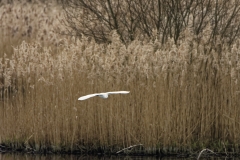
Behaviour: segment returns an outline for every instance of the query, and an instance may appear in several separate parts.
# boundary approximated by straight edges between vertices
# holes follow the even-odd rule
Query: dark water
[[[163,158],[157,157],[142,157],[134,156],[136,157],[128,156],[110,156],[112,157],[107,156],[103,157],[93,156],[89,156],[71,155],[42,155],[24,154],[12,154],[6,153],[8,154],[0,154],[0,160],[196,160],[197,158],[198,157],[186,158],[168,157],[161,157]],[[201,160],[205,159],[212,160],[220,160],[229,159],[229,158],[221,157],[223,158],[210,157],[206,158],[203,157],[199,159]],[[236,158],[230,158],[232,160],[240,160],[240,158]]]

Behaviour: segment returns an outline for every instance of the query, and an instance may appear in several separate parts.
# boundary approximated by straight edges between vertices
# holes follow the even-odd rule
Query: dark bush
[[[213,42],[218,38],[226,42],[231,44],[235,38],[239,36],[239,31],[240,27],[239,22],[239,18],[240,1],[236,0],[169,0],[99,0],[67,0],[69,1],[62,0],[62,4],[65,10],[66,20],[66,24],[70,27],[71,31],[69,33],[79,36],[83,35],[94,38],[98,42],[110,42],[109,36],[112,30],[116,30],[122,40],[125,44],[137,38],[140,39],[150,39],[156,36],[164,44],[169,38],[173,38],[176,43],[177,43],[181,36],[181,32],[185,30],[188,26],[200,40],[202,31],[205,29],[209,29],[210,38],[208,42]]]

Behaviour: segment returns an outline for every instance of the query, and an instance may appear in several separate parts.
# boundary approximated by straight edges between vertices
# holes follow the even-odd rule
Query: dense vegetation
[[[225,152],[239,152],[240,111],[239,58],[239,37],[230,43],[223,43],[222,38],[216,38],[213,44],[208,42],[212,35],[211,26],[206,26],[201,33],[201,39],[196,38],[195,32],[188,27],[180,33],[180,38],[177,44],[174,38],[169,37],[164,44],[157,36],[145,41],[138,39],[133,40],[126,45],[116,30],[111,32],[109,38],[111,43],[100,43],[83,35],[79,38],[75,37],[67,38],[65,28],[59,21],[64,20],[64,15],[60,14],[62,10],[52,4],[51,10],[44,3],[15,3],[2,5],[0,10],[1,22],[7,22],[0,26],[2,31],[0,69],[0,115],[0,138],[1,146],[36,151],[42,151],[49,150],[53,152],[64,151],[74,151],[85,152],[91,150],[115,153],[122,148],[137,144],[142,144],[146,152],[150,150],[151,153],[166,153],[191,152],[210,146],[214,151]],[[77,101],[78,97],[87,94],[115,90],[129,90],[131,94],[111,96],[107,99],[93,98],[86,101]]]

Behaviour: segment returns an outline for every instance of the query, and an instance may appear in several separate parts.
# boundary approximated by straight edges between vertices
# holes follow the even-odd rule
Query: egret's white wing
[[[100,94],[91,94],[89,95],[83,96],[77,99],[80,100],[85,100],[89,98],[94,97]]]
[[[106,92],[109,94],[127,94],[131,91],[115,91],[113,92]]]

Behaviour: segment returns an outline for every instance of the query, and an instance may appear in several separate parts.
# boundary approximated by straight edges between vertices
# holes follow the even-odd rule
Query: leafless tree
[[[240,1],[236,0],[155,0],[90,0],[92,1],[84,0],[62,0],[62,3],[65,10],[66,19],[66,23],[71,29],[71,33],[79,36],[83,35],[94,38],[97,42],[110,42],[109,36],[110,36],[112,30],[116,30],[119,35],[121,40],[125,43],[127,43],[137,38],[142,37],[150,40],[153,36],[154,30],[156,30],[159,36],[159,40],[164,44],[169,38],[173,38],[176,43],[179,39],[181,34],[187,27],[192,29],[193,33],[196,35],[200,35],[205,28],[210,26],[211,34],[209,40],[214,42],[218,37],[231,44],[235,38],[239,36],[239,28],[240,30],[239,19]]]

